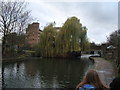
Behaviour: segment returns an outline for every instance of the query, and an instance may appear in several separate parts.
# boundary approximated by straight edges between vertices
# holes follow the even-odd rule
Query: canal
[[[2,68],[3,80],[2,78],[3,87],[6,88],[75,88],[77,84],[81,81],[86,71],[93,66],[92,62],[88,59],[86,58],[82,58],[84,59],[35,59],[25,60],[20,62],[10,63],[3,63]]]

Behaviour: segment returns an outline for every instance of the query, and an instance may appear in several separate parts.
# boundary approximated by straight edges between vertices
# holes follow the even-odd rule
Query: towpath
[[[108,61],[102,58],[98,57],[94,57],[95,64],[94,65],[94,69],[98,72],[99,76],[103,82],[107,84],[108,85],[111,83],[109,82],[113,82],[112,81],[115,77],[115,73],[113,65]]]

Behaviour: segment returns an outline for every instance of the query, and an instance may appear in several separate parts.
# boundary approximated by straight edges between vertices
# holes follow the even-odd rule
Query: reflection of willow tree
[[[56,30],[53,26],[52,24],[48,25],[43,31],[43,32],[40,37],[40,39],[39,50],[38,50],[41,56],[53,57],[57,55],[64,55],[68,53],[72,53],[70,52],[75,51],[85,50],[85,47],[89,46],[89,45],[86,34],[87,34],[87,29],[86,27],[82,27],[82,24],[81,24],[79,19],[75,17],[70,17],[72,18],[68,18],[67,20],[58,32]]]

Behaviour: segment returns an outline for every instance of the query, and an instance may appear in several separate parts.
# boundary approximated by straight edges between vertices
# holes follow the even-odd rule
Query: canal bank
[[[113,65],[108,61],[102,58],[98,57],[93,57],[95,58],[91,57],[94,59],[94,67],[93,67],[98,73],[102,81],[108,85],[110,84],[115,77],[115,71]]]

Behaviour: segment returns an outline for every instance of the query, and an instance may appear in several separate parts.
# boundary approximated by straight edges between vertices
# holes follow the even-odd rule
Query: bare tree
[[[27,9],[27,3],[23,1],[15,0],[14,2],[9,0],[5,1],[1,1],[0,4],[0,31],[3,35],[3,43],[2,41],[3,48],[3,52],[4,54],[4,50],[6,45],[6,41],[5,37],[6,35],[12,33],[10,32],[15,32],[19,34],[20,34],[25,31],[26,26],[27,26],[31,19],[32,19],[30,15],[30,11],[28,10]]]

